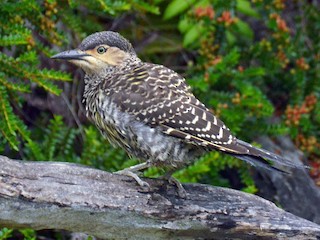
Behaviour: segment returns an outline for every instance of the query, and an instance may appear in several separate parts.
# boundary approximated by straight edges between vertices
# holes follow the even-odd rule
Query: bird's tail
[[[291,173],[290,169],[294,168],[298,168],[302,169],[306,167],[301,163],[302,164],[297,164],[287,159],[276,154],[270,152],[266,150],[255,147],[250,144],[240,140],[237,140],[238,144],[248,150],[248,154],[230,154],[233,156],[247,162],[252,165],[259,167],[265,168],[266,169],[275,170],[286,173]]]

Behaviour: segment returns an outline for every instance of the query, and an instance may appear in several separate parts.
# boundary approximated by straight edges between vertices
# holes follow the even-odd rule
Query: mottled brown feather
[[[248,153],[247,149],[237,144],[229,129],[225,125],[222,121],[217,118],[191,93],[190,88],[186,83],[184,78],[179,75],[175,72],[163,66],[149,63],[143,63],[117,77],[117,81],[111,83],[106,81],[102,86],[108,95],[112,97],[112,101],[118,105],[121,111],[126,112],[134,116],[136,120],[141,121],[150,126],[161,126],[164,133],[184,140],[190,143],[229,152],[243,154]]]

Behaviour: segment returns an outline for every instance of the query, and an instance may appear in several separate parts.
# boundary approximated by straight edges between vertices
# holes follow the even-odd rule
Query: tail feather
[[[240,140],[237,140],[237,143],[248,150],[248,154],[230,154],[233,156],[249,163],[252,165],[264,168],[266,169],[275,170],[282,172],[288,173],[291,172],[287,170],[286,167],[291,168],[304,168],[306,167],[302,164],[297,164],[287,159],[276,154],[270,152],[266,150],[255,147],[250,144]]]
[[[278,172],[289,174],[291,173],[288,169],[284,169],[281,167],[275,166],[273,165],[268,161],[260,157],[255,156],[234,154],[229,154],[235,157],[248,163],[253,166],[263,168],[269,170],[274,170]]]

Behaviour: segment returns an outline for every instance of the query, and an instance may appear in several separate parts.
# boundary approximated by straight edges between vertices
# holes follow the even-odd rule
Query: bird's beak
[[[85,60],[85,57],[91,56],[85,52],[78,49],[74,49],[76,50],[71,50],[62,52],[55,55],[50,58],[54,59],[69,60]]]

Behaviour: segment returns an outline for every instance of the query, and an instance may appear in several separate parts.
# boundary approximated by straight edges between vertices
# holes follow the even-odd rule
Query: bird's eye
[[[105,47],[101,46],[97,48],[97,52],[100,54],[102,54],[106,52],[107,50]]]

